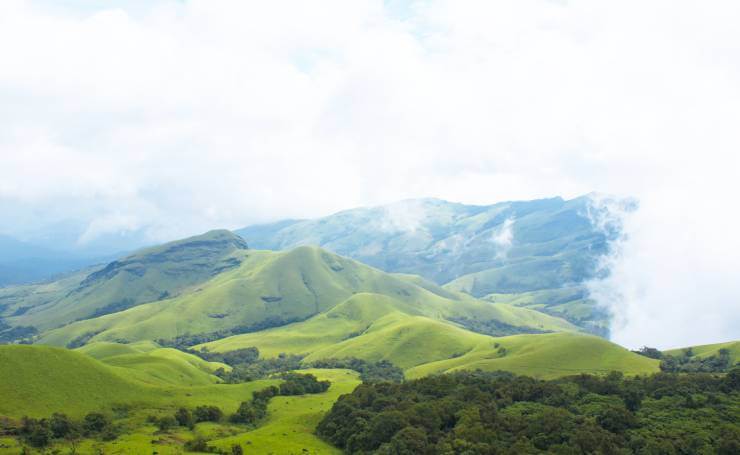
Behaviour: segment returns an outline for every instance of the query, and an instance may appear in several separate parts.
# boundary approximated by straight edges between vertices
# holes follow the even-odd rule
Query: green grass
[[[304,449],[311,454],[338,454],[342,452],[323,441],[313,434],[315,428],[323,416],[331,407],[340,395],[350,393],[360,383],[357,373],[349,370],[302,370],[301,373],[312,373],[322,380],[327,379],[333,383],[327,392],[321,394],[297,396],[291,397],[279,396],[272,399],[268,407],[268,417],[256,430],[213,441],[212,445],[228,450],[232,444],[239,444],[244,447],[245,453],[264,454],[302,454]]]
[[[494,305],[410,277],[388,274],[354,261],[334,255],[315,247],[300,247],[287,252],[248,251],[239,268],[222,273],[190,292],[176,298],[145,304],[117,313],[74,323],[47,333],[41,338],[40,343],[62,346],[86,334],[94,335],[90,341],[145,340],[166,339],[186,334],[207,333],[257,324],[270,317],[282,321],[302,320],[328,311],[355,295],[367,293],[385,296],[404,307],[406,313],[423,315],[436,319],[454,316],[461,316],[483,320],[497,320],[508,324],[547,330],[572,331],[578,328],[564,320],[528,309],[504,305]]]
[[[554,334],[520,335],[488,339],[487,343],[481,344],[463,356],[425,364],[408,370],[406,376],[412,378],[464,369],[490,371],[503,370],[545,379],[581,373],[601,374],[614,370],[621,371],[627,374],[646,374],[659,371],[659,362],[633,353],[624,348],[598,337],[567,333],[552,333]],[[500,352],[500,348],[504,348],[506,352]]]
[[[98,410],[109,411],[114,406],[123,404],[136,409],[168,409],[179,406],[193,407],[204,404],[213,404],[221,407],[226,412],[234,412],[240,402],[250,397],[252,392],[276,381],[259,381],[243,384],[213,384],[192,386],[178,385],[153,385],[142,382],[140,370],[110,366],[79,352],[44,346],[0,346],[0,396],[0,415],[19,417],[23,415],[38,416],[47,416],[54,412],[64,412],[73,416],[80,416],[88,412]]]
[[[719,355],[719,349],[728,349],[730,353],[731,363],[734,364],[740,361],[740,341],[732,341],[728,342],[695,346],[691,346],[694,356],[701,358]],[[665,351],[663,352],[667,354],[677,356],[683,355],[683,350],[687,348],[679,348]]]
[[[172,412],[175,407],[164,405],[168,400],[156,404],[141,402],[131,407],[125,416],[116,420],[116,424],[124,428],[125,432],[114,441],[106,442],[88,439],[83,441],[78,447],[78,453],[95,453],[98,449],[107,454],[151,454],[154,450],[160,454],[182,454],[182,443],[199,435],[209,440],[209,445],[229,450],[233,444],[242,444],[246,453],[263,454],[301,454],[305,448],[311,454],[342,453],[316,437],[313,432],[324,413],[328,411],[339,396],[351,392],[360,382],[356,372],[348,370],[324,370],[316,369],[300,371],[314,374],[320,379],[328,379],[333,383],[328,391],[321,394],[285,397],[279,395],[270,401],[267,418],[254,428],[226,423],[198,423],[192,432],[182,427],[162,433],[146,421],[146,416],[151,414],[160,415]],[[190,401],[182,402],[184,406],[193,407],[205,399],[210,404],[217,404],[228,413],[233,412],[241,401],[249,400],[252,391],[261,389],[277,381],[257,381],[252,383],[237,386],[223,385],[200,388],[188,388]],[[12,438],[0,438],[0,454],[18,454],[21,446]],[[49,361],[49,352],[65,352],[59,349],[34,347],[42,356],[45,362]],[[28,406],[33,402],[15,403],[23,410],[15,415],[27,414],[34,415]],[[67,452],[68,446],[65,442],[52,447]],[[86,358],[77,353],[72,358]],[[5,412],[0,407],[0,416]],[[85,371],[90,370],[87,364]],[[119,394],[117,398],[125,398]],[[114,394],[114,389],[108,392]]]
[[[447,313],[455,311],[467,312],[473,316],[484,314],[488,317],[530,326],[549,322],[539,313],[506,305],[484,304],[469,298],[451,303],[442,298],[430,299],[423,305],[417,305],[383,295],[364,293],[355,295],[328,311],[303,322],[264,331],[230,337],[194,347],[198,349],[205,347],[213,352],[223,352],[253,346],[257,347],[264,357],[274,357],[281,353],[306,355],[306,362],[325,358],[357,357],[372,361],[388,360],[403,368],[407,368],[467,352],[490,338],[464,329],[441,318]]]
[[[562,333],[492,337],[471,332],[451,323],[413,312],[413,308],[387,297],[370,294],[357,294],[328,312],[303,322],[255,333],[234,336],[196,347],[207,347],[210,351],[223,352],[255,345],[264,356],[271,357],[283,352],[304,355],[306,362],[327,358],[358,357],[369,361],[388,360],[404,369],[410,377],[463,369],[504,370],[546,378],[585,372],[600,373],[617,370],[630,374],[658,371],[658,362],[635,354],[619,346],[597,337],[573,333]],[[501,304],[499,311],[518,310],[514,307]],[[502,346],[507,350],[504,356],[498,351]]]
[[[219,368],[230,370],[230,366],[216,362],[208,362],[194,355],[170,348],[162,348],[152,342],[145,341],[132,344],[124,344],[108,342],[95,342],[77,349],[77,350],[97,359],[110,366],[127,370],[123,374],[142,382],[154,385],[166,385],[189,386],[213,384],[221,381],[213,373]]]
[[[45,330],[64,325],[74,321],[117,311],[140,304],[178,295],[208,280],[220,270],[235,266],[244,254],[246,246],[243,240],[229,231],[217,230],[200,235],[142,250],[97,269],[88,269],[85,273],[75,274],[58,281],[37,286],[17,287],[10,291],[0,291],[0,295],[10,292],[11,304],[2,315],[11,325],[29,325]],[[28,307],[23,313],[13,316],[19,307]]]

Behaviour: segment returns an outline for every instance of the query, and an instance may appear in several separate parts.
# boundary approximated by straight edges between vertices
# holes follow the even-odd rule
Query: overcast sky
[[[614,340],[631,345],[649,343],[662,347],[740,337],[740,218],[737,197],[740,192],[740,1],[423,1],[186,1],[2,0],[0,8],[0,232],[23,236],[69,220],[82,225],[81,243],[109,233],[140,231],[155,242],[219,227],[231,228],[280,218],[316,216],[351,207],[425,196],[474,203],[556,196],[571,197],[593,191],[639,198],[642,209],[624,221],[628,237],[610,264],[615,274],[593,292],[618,311]]]

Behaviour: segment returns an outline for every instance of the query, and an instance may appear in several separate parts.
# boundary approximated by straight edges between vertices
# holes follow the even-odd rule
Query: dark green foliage
[[[194,452],[209,452],[209,448],[205,439],[198,435],[195,439],[191,440],[185,442],[184,447],[187,451]]]
[[[35,327],[29,326],[11,326],[6,323],[0,317],[0,344],[10,344],[14,343],[27,344],[31,343],[35,335],[37,335],[38,331]]]
[[[88,437],[99,437],[105,440],[111,440],[116,438],[117,434],[108,417],[99,413],[88,413],[81,423],[75,422],[66,415],[61,413],[55,413],[49,418],[39,419],[24,417],[17,431],[18,436],[26,443],[34,447],[45,447],[57,440],[75,441],[83,434]]]
[[[178,420],[172,416],[167,415],[159,418],[155,422],[159,430],[164,432],[178,425]]]
[[[242,455],[245,453],[244,452],[241,446],[237,444],[233,444],[231,447],[231,455]]]
[[[302,356],[281,354],[277,358],[265,359],[259,359],[251,363],[245,363],[234,365],[232,371],[227,372],[222,369],[217,370],[215,374],[223,379],[227,383],[235,383],[248,382],[267,377],[273,374],[297,370],[303,368],[301,364]]]
[[[34,447],[45,447],[52,441],[53,435],[49,424],[49,420],[45,419],[36,419],[25,417],[22,420],[22,424],[19,432],[24,441]]]
[[[178,425],[185,427],[192,428],[194,424],[193,414],[188,409],[184,408],[179,408],[175,413],[174,417]]]
[[[97,332],[88,332],[75,338],[69,342],[66,346],[69,349],[75,349],[79,347],[84,346],[86,343],[100,332],[96,331]]]
[[[638,350],[632,352],[642,355],[649,358],[657,359],[659,360],[663,358],[663,354],[659,349],[644,346]]]
[[[660,367],[662,371],[671,372],[727,372],[731,367],[731,359],[729,350],[725,349],[720,349],[717,356],[714,355],[703,358],[695,357],[691,347],[683,350],[682,355],[678,356],[673,356],[662,353]]]
[[[205,349],[199,351],[195,350],[186,350],[186,352],[196,355],[207,361],[225,363],[232,366],[255,363],[259,358],[259,350],[255,347],[249,347],[223,353],[212,353]]]
[[[283,375],[284,382],[281,383],[279,387],[279,395],[297,395],[321,393],[326,391],[330,386],[330,381],[319,381],[314,375],[310,374],[287,373]]]
[[[550,331],[540,330],[530,327],[521,327],[512,325],[496,320],[481,320],[462,317],[456,317],[448,319],[456,323],[473,332],[484,334],[496,337],[520,334],[527,334],[550,333]]]
[[[411,454],[463,453],[468,454],[518,454],[541,453],[572,454],[610,454],[633,453],[645,454],[740,453],[740,428],[737,424],[740,413],[740,367],[725,375],[660,373],[649,377],[625,378],[618,372],[603,376],[582,375],[550,381],[544,381],[508,374],[469,372],[429,377],[398,384],[386,382],[360,385],[353,393],[340,397],[318,426],[317,434],[348,453]]]
[[[387,360],[382,360],[378,362],[369,362],[361,359],[353,358],[345,358],[341,359],[326,359],[315,361],[310,364],[311,368],[350,369],[360,373],[360,379],[364,382],[377,382],[381,381],[400,382],[404,380],[404,374],[402,370]]]
[[[193,418],[196,423],[201,422],[218,422],[223,418],[223,413],[219,407],[205,405],[196,407],[193,413]]]
[[[237,326],[230,329],[225,329],[213,332],[197,334],[188,334],[179,336],[173,339],[160,339],[156,340],[158,344],[167,347],[171,347],[187,351],[190,346],[201,344],[221,339],[230,336],[247,333],[255,332],[275,327],[278,327],[305,320],[308,317],[300,318],[282,318],[275,316],[268,316],[267,318],[250,325]]]
[[[109,429],[111,425],[110,419],[105,415],[101,413],[90,413],[85,416],[83,423],[83,429],[87,434],[91,434],[102,433]]]
[[[49,426],[53,437],[59,439],[66,438],[75,435],[79,431],[76,424],[67,415],[60,413],[54,413],[49,420]]]

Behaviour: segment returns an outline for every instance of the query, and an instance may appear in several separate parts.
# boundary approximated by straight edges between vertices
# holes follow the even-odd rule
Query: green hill
[[[465,369],[489,371],[502,370],[546,379],[581,373],[603,374],[612,371],[621,371],[627,374],[643,374],[659,372],[659,362],[633,353],[622,347],[597,337],[577,334],[561,333],[534,335],[518,335],[492,339],[486,344],[482,344],[461,356],[419,366],[408,371],[407,376],[411,378]]]
[[[438,284],[479,297],[494,293],[510,294],[544,290],[556,290],[564,286],[577,285],[595,276],[598,260],[608,249],[608,240],[617,234],[592,223],[593,217],[598,211],[589,195],[569,200],[554,198],[541,200],[505,202],[482,206],[464,205],[436,199],[407,200],[383,206],[348,210],[315,220],[286,220],[271,224],[252,226],[236,231],[254,247],[262,249],[285,250],[302,245],[316,245],[386,271],[420,275]],[[594,307],[594,303],[586,298],[575,303],[561,302],[558,314],[578,313],[571,321],[590,331],[602,335],[608,316]],[[625,208],[633,202],[624,200]]]
[[[496,303],[504,303],[520,307],[532,309],[565,319],[591,333],[608,338],[609,318],[607,310],[597,305],[593,300],[588,297],[588,292],[584,286],[576,285],[518,293],[490,293],[481,299]],[[453,289],[456,287],[452,284],[445,287]]]
[[[215,362],[208,362],[194,355],[170,348],[162,348],[150,342],[143,342],[132,344],[125,344],[102,342],[97,342],[78,348],[77,351],[82,352],[108,365],[127,370],[122,374],[148,384],[161,385],[191,386],[213,384],[221,381],[213,374],[218,368],[231,369],[228,365]]]
[[[683,355],[686,349],[691,349],[692,357],[704,358],[712,356],[718,356],[720,349],[727,349],[729,352],[732,365],[733,364],[740,362],[740,341],[732,341],[728,342],[704,345],[694,346],[687,348],[681,348],[664,351],[664,353],[675,356],[679,356]]]
[[[0,299],[4,303],[1,315],[8,324],[18,326],[33,326],[42,331],[75,321],[117,312],[140,304],[169,298],[210,279],[223,271],[238,267],[248,245],[240,238],[228,231],[220,230],[146,249],[97,269],[74,274],[60,281],[37,286],[23,286],[0,290]]]
[[[0,347],[0,397],[0,415],[15,417],[28,416],[48,416],[53,412],[64,412],[72,416],[78,416],[91,411],[110,411],[113,406],[120,405],[135,409],[171,409],[178,406],[194,406],[208,404],[220,406],[227,412],[233,412],[244,398],[250,396],[252,390],[258,390],[276,381],[256,381],[245,384],[214,384],[195,386],[179,385],[152,385],[139,381],[142,375],[129,368],[110,366],[80,352],[45,346],[6,345]]]
[[[505,337],[494,337],[472,332],[447,320],[433,318],[434,310],[426,313],[389,297],[370,294],[358,294],[329,311],[302,322],[254,333],[234,336],[197,346],[215,352],[224,352],[251,346],[257,347],[264,356],[273,357],[281,353],[304,355],[307,363],[321,359],[355,357],[371,361],[387,360],[406,370],[411,377],[460,369],[504,370],[541,377],[555,377],[583,372],[604,373],[613,370],[634,374],[658,371],[658,362],[638,355],[601,338],[573,333],[530,334]],[[494,309],[509,310],[513,308],[505,305],[490,305]]]
[[[492,305],[463,294],[449,291],[427,282],[419,285],[419,279],[388,274],[355,261],[332,254],[315,247],[300,247],[287,252],[251,251],[243,253],[239,267],[221,273],[192,291],[173,298],[141,305],[112,314],[73,323],[45,334],[39,342],[54,345],[76,345],[94,341],[132,341],[166,339],[187,335],[196,335],[208,339],[216,339],[235,333],[255,332],[262,329],[304,320],[327,311],[357,294],[368,293],[389,297],[412,313],[434,318],[468,321],[496,322],[511,330],[526,332],[548,330],[577,330],[574,326],[563,320],[534,311],[507,305]]]

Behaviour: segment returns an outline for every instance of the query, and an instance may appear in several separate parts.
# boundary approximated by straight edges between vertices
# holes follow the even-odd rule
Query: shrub
[[[206,405],[196,407],[193,413],[194,420],[197,424],[197,422],[204,422],[208,421],[213,422],[217,422],[221,420],[223,416],[221,409],[215,406],[210,406]]]

